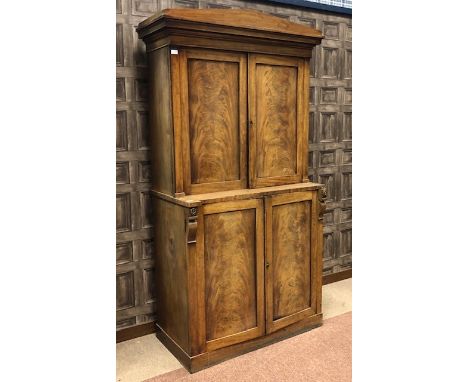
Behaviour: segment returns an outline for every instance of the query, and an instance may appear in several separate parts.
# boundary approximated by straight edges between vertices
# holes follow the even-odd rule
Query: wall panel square
[[[134,282],[134,276],[133,272],[125,272],[127,273],[117,274],[116,281],[116,301],[117,311],[130,308],[135,305]]]

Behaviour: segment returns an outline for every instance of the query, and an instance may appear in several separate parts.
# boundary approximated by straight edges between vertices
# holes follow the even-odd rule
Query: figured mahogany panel
[[[273,243],[272,247],[273,253],[272,271],[273,275],[273,316],[275,320],[298,312],[309,307],[311,303],[310,285],[311,281],[311,224],[310,217],[311,201],[304,201],[281,205],[273,207]]]
[[[229,202],[213,204],[206,207],[203,222],[204,239],[203,243],[205,294],[205,315],[207,350],[225,346],[255,337],[262,334],[264,329],[263,280],[263,209],[261,200],[246,200],[248,201]]]
[[[303,103],[304,93],[303,89],[304,75],[303,61],[295,58],[285,58],[269,57],[261,55],[251,55],[249,65],[249,112],[251,132],[250,160],[251,164],[250,175],[253,186],[264,186],[293,183],[301,180],[303,158],[305,151],[303,138],[305,129]]]
[[[297,127],[296,123],[297,107],[297,68],[258,64],[257,69],[256,85],[257,91],[257,128],[256,132],[257,140],[256,154],[257,158],[256,168],[258,178],[286,175],[294,175],[297,170],[296,154],[297,138]]]
[[[182,117],[186,119],[186,143],[184,152],[187,153],[186,164],[186,193],[208,192],[245,187],[246,183],[246,89],[246,79],[245,56],[240,54],[199,50],[187,50],[181,52],[182,62],[181,76],[182,80],[182,109],[187,113]]]
[[[207,341],[247,330],[256,326],[256,297],[255,274],[255,210],[244,210],[208,215],[205,219],[205,280]]]
[[[224,62],[190,59],[188,63],[189,91],[189,104],[191,172],[192,183],[204,183],[239,179],[239,120],[238,115],[239,99],[239,64],[232,62]]]
[[[315,289],[313,271],[315,271],[314,243],[312,235],[314,214],[313,209],[313,192],[298,192],[289,194],[281,194],[266,198],[266,292],[267,334],[279,329],[316,313],[316,300],[319,293]]]

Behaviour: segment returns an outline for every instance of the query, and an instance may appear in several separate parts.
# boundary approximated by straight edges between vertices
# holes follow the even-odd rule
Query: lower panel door
[[[201,338],[205,339],[205,350],[208,351],[227,346],[264,335],[265,331],[264,300],[264,220],[263,199],[254,199],[204,205],[202,220],[197,239],[198,274],[204,282],[204,287],[200,288],[205,297],[198,300],[205,306],[200,308],[205,317],[201,321],[200,325]]]
[[[266,260],[265,264],[266,294],[266,332],[270,333],[292,324],[314,314],[316,305],[316,293],[314,293],[314,274],[315,268],[313,258],[313,221],[315,217],[312,192],[297,192],[272,196],[265,199],[266,219]]]

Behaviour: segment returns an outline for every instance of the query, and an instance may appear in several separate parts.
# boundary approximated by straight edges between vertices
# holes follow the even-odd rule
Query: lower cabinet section
[[[160,267],[156,276],[167,283],[167,288],[161,283],[156,317],[158,337],[191,372],[311,328],[321,324],[321,275],[322,227],[320,216],[321,207],[317,189],[304,191],[261,195],[242,200],[225,200],[217,203],[202,199],[197,207],[188,207],[172,204],[170,200],[155,199],[160,211],[173,211],[175,220],[170,224],[170,219],[156,216],[157,222],[155,228],[159,233],[156,248],[157,263]],[[183,246],[175,242],[176,236],[181,226],[185,228],[185,238]]]

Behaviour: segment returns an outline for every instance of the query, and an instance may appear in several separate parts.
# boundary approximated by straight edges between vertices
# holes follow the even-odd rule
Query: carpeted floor
[[[144,382],[200,381],[207,382],[227,382],[231,381],[240,382],[304,381],[323,382],[351,382],[352,311],[344,314],[325,320],[323,326],[310,331],[238,357],[193,374],[189,374],[184,368],[180,369],[148,379]]]

